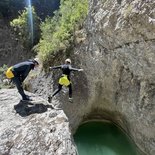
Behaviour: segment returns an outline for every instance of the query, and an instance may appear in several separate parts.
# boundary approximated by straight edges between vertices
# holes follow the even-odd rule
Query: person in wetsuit
[[[19,93],[22,97],[22,100],[30,100],[29,96],[27,96],[24,92],[24,90],[22,84],[25,79],[28,75],[30,71],[37,67],[38,67],[39,64],[37,60],[36,59],[32,60],[28,60],[24,62],[19,63],[11,67],[6,71],[10,74],[11,74],[11,76],[7,78],[10,78],[16,86]]]
[[[56,95],[62,88],[62,86],[65,86],[69,88],[69,100],[72,101],[72,85],[70,79],[70,75],[71,71],[83,71],[83,69],[81,69],[73,68],[71,65],[71,61],[70,59],[66,59],[65,62],[65,64],[58,66],[50,67],[50,69],[61,69],[62,71],[62,76],[59,78],[58,87],[53,93],[51,97],[50,95],[48,98],[48,100],[51,104],[52,97]]]

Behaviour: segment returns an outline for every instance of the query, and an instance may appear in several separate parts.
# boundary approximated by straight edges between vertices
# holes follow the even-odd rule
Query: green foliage
[[[1,68],[0,66],[0,76],[4,75],[4,73],[8,67],[6,67],[8,66],[4,64]]]
[[[5,72],[7,71],[8,67],[8,66],[4,64],[1,68],[0,66],[0,89],[9,88],[13,88],[14,87],[10,80],[6,78]]]
[[[32,38],[31,29],[30,31],[29,15],[29,10],[27,10],[32,8],[24,8],[26,9],[20,12],[19,11],[19,15],[18,18],[13,20],[13,21],[10,22],[10,24],[13,28],[13,29],[18,37],[19,37],[20,40],[24,46],[24,47],[28,48],[32,48],[32,46],[36,43],[39,38],[39,19],[35,12],[34,7],[32,7],[33,22],[34,26],[33,28],[34,30],[34,38]]]
[[[42,37],[39,43],[36,47],[36,48],[39,52],[40,57],[42,58],[43,62],[48,61],[51,57],[53,55],[58,51],[64,51],[69,48],[71,43],[73,42],[74,37],[73,33],[74,35],[75,30],[79,29],[79,26],[82,25],[87,14],[88,8],[88,4],[87,0],[61,0],[60,10],[59,8],[59,10],[55,12],[55,16],[53,18],[49,17],[41,24],[41,30],[42,34],[41,35]]]

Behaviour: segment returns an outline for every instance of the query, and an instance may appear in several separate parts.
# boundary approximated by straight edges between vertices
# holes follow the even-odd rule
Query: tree
[[[41,39],[39,43],[36,48],[39,52],[40,57],[42,58],[44,62],[45,62],[49,61],[50,57],[54,57],[51,55],[53,55],[58,51],[65,51],[69,48],[70,48],[71,43],[73,43],[73,34],[75,30],[79,29],[79,26],[83,23],[85,18],[87,14],[88,8],[88,4],[87,0],[61,0],[60,10],[59,8],[59,10],[55,12],[55,16],[51,18],[52,17],[48,17],[41,25],[41,30],[42,34]]]
[[[22,43],[24,46],[25,47],[29,49],[33,47],[33,45],[37,43],[39,38],[39,19],[35,12],[34,7],[30,8],[25,8],[25,10],[19,12],[19,14],[18,18],[17,18],[10,22],[10,24],[13,28],[14,31],[19,38]],[[29,16],[29,9],[32,9],[33,25],[33,36],[32,33],[31,28],[32,24],[30,27]]]

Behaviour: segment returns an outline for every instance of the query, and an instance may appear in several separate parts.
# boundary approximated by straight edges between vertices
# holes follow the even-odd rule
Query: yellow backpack
[[[6,73],[6,77],[10,79],[14,77],[14,75],[12,71],[12,67],[9,67],[6,72],[5,75]]]
[[[66,86],[68,86],[70,83],[69,79],[68,81],[67,75],[65,75],[59,79],[59,84]]]

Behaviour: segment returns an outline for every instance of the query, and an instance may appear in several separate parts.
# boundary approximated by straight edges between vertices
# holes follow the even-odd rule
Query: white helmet
[[[65,63],[70,63],[71,65],[71,58],[70,60],[69,58],[65,60]]]
[[[39,65],[39,58],[34,58],[33,61],[38,64],[36,65]]]

